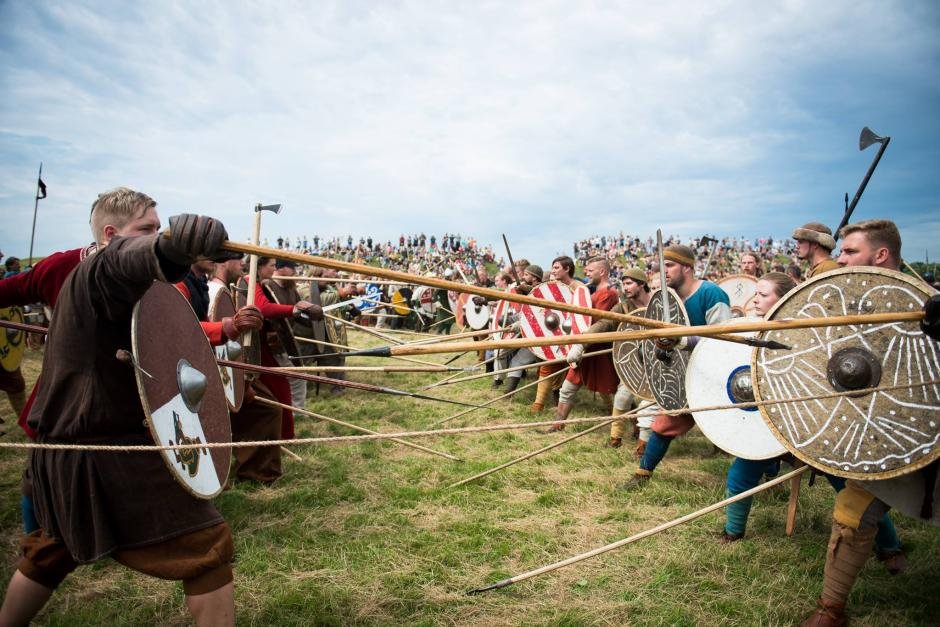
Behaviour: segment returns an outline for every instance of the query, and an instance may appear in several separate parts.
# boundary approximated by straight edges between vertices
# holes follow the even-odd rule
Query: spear
[[[533,364],[528,364],[520,366],[510,367],[496,371],[480,373],[460,378],[446,380],[425,387],[424,389],[430,389],[441,386],[450,385],[511,372],[521,370],[532,368]],[[567,362],[567,358],[563,357],[557,359],[537,362],[539,366],[545,366],[558,364]],[[613,349],[606,349],[598,351],[589,352],[582,355],[582,359],[595,356],[613,353]]]
[[[493,349],[509,349],[570,344],[574,341],[586,344],[643,340],[662,338],[677,338],[689,336],[714,337],[721,334],[758,331],[756,332],[856,325],[870,325],[887,323],[920,321],[924,316],[924,311],[910,311],[836,316],[816,318],[762,321],[744,320],[717,325],[683,326],[632,331],[619,331],[599,333],[587,333],[571,336],[553,336],[538,338],[526,338],[494,341],[458,342],[440,345],[382,347],[357,351],[352,355],[376,356],[383,357]],[[790,349],[786,346],[778,345],[772,348]]]
[[[730,504],[747,498],[788,480],[808,470],[810,466],[803,466],[756,487],[671,521],[629,537],[555,563],[508,578],[486,586],[468,591],[467,595],[474,595],[493,590],[500,589],[545,573],[553,571],[590,558],[654,535],[722,508]]]
[[[470,403],[399,390],[393,388],[314,375],[298,372],[286,372],[273,368],[220,359],[217,360],[220,365],[263,374],[272,374],[292,378],[372,392],[394,395],[457,405],[477,409],[483,406]]]
[[[360,426],[310,411],[306,409],[283,404],[279,402],[259,396],[257,396],[255,400],[264,404],[289,410],[316,418],[320,420],[339,425],[360,432],[375,435],[381,433]],[[440,452],[399,438],[389,438],[390,440],[408,447],[459,462],[461,459],[447,453]]]
[[[352,263],[344,261],[249,244],[231,240],[227,240],[220,246],[221,250],[270,257],[339,270],[419,284],[442,289],[469,293],[486,297],[490,300],[502,300],[541,307],[548,306],[545,300],[525,295],[497,290],[472,284],[467,284],[426,276],[418,276],[399,271]],[[649,328],[669,328],[677,326],[669,323],[612,311],[602,310],[561,302],[553,302],[548,305],[554,310],[581,314],[591,316],[594,320],[608,319]],[[768,348],[780,348],[754,338],[745,338],[718,334],[714,336],[724,341]],[[165,231],[165,236],[169,236],[169,231]]]

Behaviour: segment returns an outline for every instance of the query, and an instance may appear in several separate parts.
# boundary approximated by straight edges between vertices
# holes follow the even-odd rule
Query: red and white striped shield
[[[495,332],[497,329],[510,326],[510,318],[517,313],[521,305],[512,302],[500,300],[494,306],[492,315],[489,322],[489,330],[494,331],[490,337],[495,340],[511,339],[514,335],[513,331]],[[515,286],[507,290],[511,293],[516,293]]]
[[[570,323],[570,335],[582,334],[591,324],[590,316],[554,310],[549,307],[545,307],[523,304],[520,308],[521,331],[524,337],[532,339],[545,337],[566,335],[566,322]],[[559,281],[548,281],[533,288],[530,296],[551,302],[573,304],[585,307],[591,307],[590,292],[586,286],[576,285],[574,291]],[[529,349],[538,357],[545,360],[551,360],[566,357],[569,348],[568,344],[557,346],[534,346]],[[545,318],[551,312],[558,316],[559,323],[554,329],[545,324]]]

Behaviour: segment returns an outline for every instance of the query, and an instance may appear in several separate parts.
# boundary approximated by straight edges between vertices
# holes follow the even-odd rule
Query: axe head
[[[255,207],[255,212],[269,211],[278,215],[282,207],[280,204],[268,205],[263,205],[259,203]]]
[[[861,152],[871,145],[875,143],[884,143],[887,138],[878,136],[866,126],[861,130],[859,141],[859,147]]]

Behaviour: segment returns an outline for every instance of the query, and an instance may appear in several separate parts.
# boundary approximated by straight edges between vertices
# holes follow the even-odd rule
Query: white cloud
[[[650,234],[658,225],[669,231],[786,235],[793,225],[813,218],[836,223],[840,190],[854,188],[872,155],[854,155],[852,143],[861,125],[887,119],[897,126],[883,132],[923,134],[937,139],[937,78],[936,9],[929,3],[637,3],[623,4],[523,3],[279,3],[241,4],[210,2],[195,4],[6,6],[3,24],[2,129],[26,145],[1,148],[0,202],[5,249],[29,238],[21,216],[31,201],[35,161],[45,160],[51,195],[42,210],[56,211],[55,231],[41,231],[46,247],[64,248],[83,241],[89,203],[99,191],[119,184],[137,186],[158,198],[165,217],[179,210],[214,212],[226,221],[234,237],[248,233],[249,209],[257,201],[286,203],[285,213],[266,222],[265,234],[369,234],[385,240],[404,232],[460,231],[497,244],[500,233],[545,247],[544,257],[568,248],[572,239],[604,230]],[[936,183],[924,176],[917,182],[921,197],[936,197]],[[925,140],[918,161],[936,166],[937,151]],[[893,174],[886,163],[875,178],[888,187]],[[902,216],[925,209],[914,204],[902,208]],[[914,128],[910,120],[930,120],[928,128]],[[51,148],[28,138],[52,139]]]

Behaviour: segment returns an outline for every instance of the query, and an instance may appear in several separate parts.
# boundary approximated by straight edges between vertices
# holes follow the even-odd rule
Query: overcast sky
[[[35,250],[39,255],[89,242],[89,206],[99,192],[124,184],[155,197],[162,219],[186,210],[221,217],[233,238],[246,239],[254,203],[284,203],[282,215],[264,218],[263,235],[369,235],[384,240],[406,233],[461,232],[501,247],[500,233],[506,233],[515,254],[544,264],[573,241],[597,233],[715,235],[786,236],[806,221],[840,222],[845,191],[852,197],[878,148],[857,149],[862,126],[893,138],[853,217],[890,217],[901,226],[906,259],[940,259],[940,2],[704,2],[228,2],[0,2],[0,248],[8,255],[27,255],[39,161],[50,195],[40,203]]]

